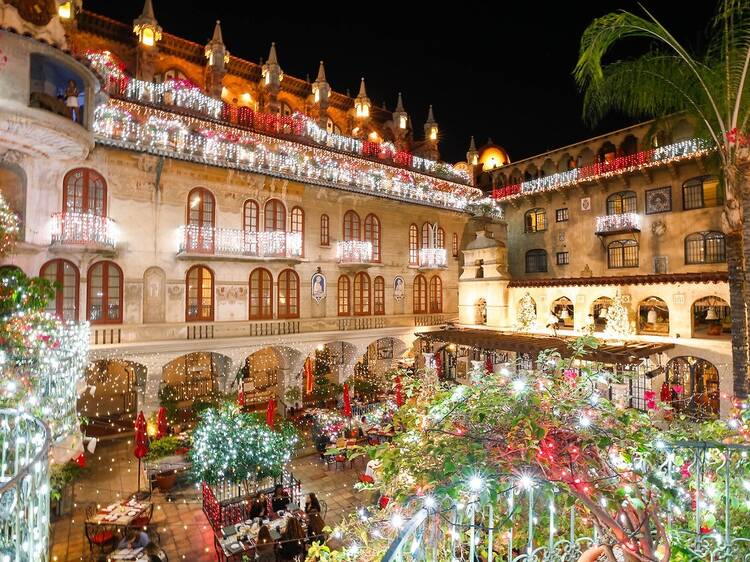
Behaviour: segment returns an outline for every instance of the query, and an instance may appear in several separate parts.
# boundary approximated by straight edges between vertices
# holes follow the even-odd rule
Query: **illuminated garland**
[[[0,191],[0,255],[4,255],[10,251],[17,238],[19,231],[19,222],[17,216],[8,205]]]

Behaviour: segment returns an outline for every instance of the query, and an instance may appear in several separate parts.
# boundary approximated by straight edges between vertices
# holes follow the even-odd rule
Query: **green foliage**
[[[292,386],[287,389],[284,396],[287,402],[294,404],[299,402],[302,397],[302,393],[300,387],[296,386]]]
[[[157,459],[175,454],[176,450],[182,446],[180,440],[175,436],[166,436],[156,440],[151,441],[148,453],[145,457],[145,460],[150,461],[157,460]]]
[[[160,406],[165,408],[167,419],[169,423],[177,423],[179,415],[178,404],[178,396],[176,386],[169,384],[164,384],[159,390],[158,397]]]
[[[71,460],[65,463],[52,465],[50,469],[50,496],[52,500],[58,501],[61,499],[63,490],[70,484],[85,474],[86,470]]]
[[[13,313],[22,311],[27,312],[43,311],[49,300],[55,297],[55,286],[48,280],[38,277],[29,278],[22,270],[9,268],[3,271],[0,286],[0,316],[5,317]]]

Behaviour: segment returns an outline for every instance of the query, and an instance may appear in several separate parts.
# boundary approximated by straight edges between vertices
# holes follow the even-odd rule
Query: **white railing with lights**
[[[447,251],[443,248],[423,248],[419,250],[419,267],[428,269],[445,268],[447,265]]]
[[[340,263],[344,264],[348,263],[352,264],[369,263],[372,261],[372,244],[370,241],[350,240],[345,241],[338,241],[336,248],[337,259]]]
[[[48,457],[51,441],[49,429],[38,419],[15,410],[1,409],[0,414],[0,441],[2,445],[2,462],[0,468],[0,559],[15,562],[45,562],[49,560],[50,493]]]
[[[618,214],[599,216],[596,219],[596,233],[634,232],[641,230],[641,216],[635,213],[624,213]]]
[[[114,222],[110,218],[88,213],[66,211],[52,214],[51,243],[55,245],[66,245],[99,246],[105,248],[112,249],[116,248],[116,235]]]
[[[180,243],[179,252],[186,254],[197,253],[221,256],[228,256],[266,258],[296,258],[302,256],[302,238],[300,232],[258,232],[239,229],[220,228],[207,226],[186,225],[180,227],[179,232]]]

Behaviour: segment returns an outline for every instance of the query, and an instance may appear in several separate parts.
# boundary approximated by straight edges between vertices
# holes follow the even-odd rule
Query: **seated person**
[[[280,559],[284,561],[289,561],[294,560],[297,556],[305,554],[305,544],[306,538],[305,533],[298,519],[293,517],[288,520],[286,528],[279,541]]]
[[[279,484],[275,486],[273,494],[271,499],[272,503],[272,511],[276,513],[282,510],[286,510],[286,506],[290,503],[291,499],[288,493],[284,490],[283,486]]]
[[[156,544],[150,541],[146,546],[143,552],[143,560],[146,562],[167,562],[167,557],[164,551]]]
[[[263,519],[268,517],[267,506],[267,500],[262,494],[258,493],[251,499],[250,507],[247,515],[249,519],[259,518]]]
[[[315,493],[309,493],[306,500],[305,505],[305,511],[307,514],[316,513],[320,513],[322,512],[320,504],[317,498]]]
[[[276,562],[275,544],[271,537],[270,532],[267,526],[263,525],[259,530],[258,536],[256,542],[256,557],[255,562]]]
[[[151,542],[147,533],[141,530],[132,529],[128,532],[118,545],[118,549],[131,549],[144,548]]]
[[[327,534],[323,531],[326,525],[319,513],[315,512],[310,514],[308,518],[307,532],[310,545],[311,543],[316,542],[322,544],[326,542]]]

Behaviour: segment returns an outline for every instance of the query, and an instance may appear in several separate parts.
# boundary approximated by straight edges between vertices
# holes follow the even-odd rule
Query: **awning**
[[[554,349],[564,357],[570,357],[573,353],[569,345],[577,338],[571,337],[559,337],[469,328],[450,328],[417,333],[416,336],[435,342],[467,346],[487,351],[510,351],[518,353],[530,353],[534,359],[543,350]],[[638,364],[642,359],[673,348],[675,344],[633,341],[615,344],[602,342],[597,349],[589,349],[582,359],[610,364]]]

